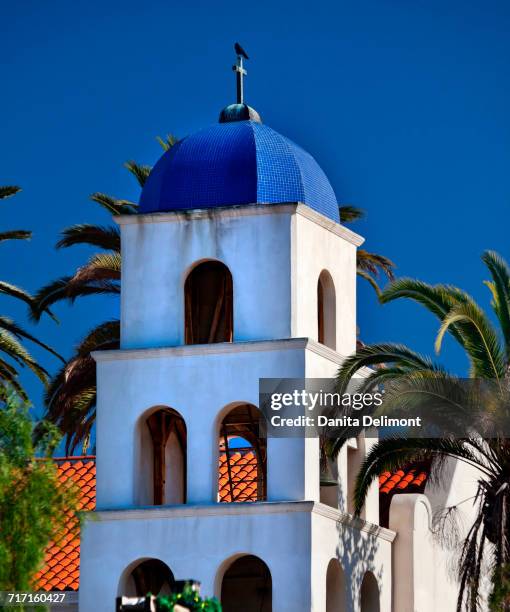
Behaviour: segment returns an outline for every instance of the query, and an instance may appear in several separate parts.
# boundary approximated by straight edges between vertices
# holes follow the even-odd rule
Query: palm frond
[[[492,305],[498,319],[502,332],[505,345],[506,357],[507,361],[510,361],[510,268],[504,259],[493,251],[487,251],[482,256],[482,260],[490,271],[492,278],[492,284],[487,283],[493,295],[493,300]]]
[[[29,340],[46,350],[58,358],[63,362],[63,358],[53,349],[48,345],[41,341],[37,338],[25,330],[18,324],[12,320],[4,316],[0,316],[0,329],[4,329],[12,334],[20,340],[25,339]]]
[[[356,272],[358,277],[362,278],[368,282],[372,287],[375,291],[378,297],[380,297],[381,293],[380,287],[379,286],[377,282],[371,274],[362,269],[358,267]]]
[[[91,200],[97,203],[103,208],[114,215],[122,215],[135,214],[138,208],[137,204],[127,200],[121,200],[100,192],[96,192],[90,195]]]
[[[436,352],[440,352],[443,339],[446,332],[452,327],[462,325],[462,343],[471,361],[471,376],[499,380],[505,376],[506,368],[505,358],[501,348],[499,338],[496,331],[483,311],[473,300],[453,306],[449,312],[444,318],[436,338],[435,346]]]
[[[345,224],[354,222],[361,219],[365,217],[365,211],[358,207],[350,205],[340,205],[339,208],[340,222]]]
[[[68,301],[72,304],[79,297],[84,297],[93,295],[114,294],[119,294],[120,290],[119,283],[107,280],[99,280],[87,282],[78,282],[75,277],[66,276],[55,280],[40,289],[35,295],[30,314],[31,318],[36,321],[40,320],[43,313],[48,310],[50,306],[60,301]]]
[[[357,249],[357,267],[360,269],[370,273],[377,277],[382,272],[386,275],[389,280],[393,280],[395,264],[387,257],[369,252],[363,249]]]
[[[159,137],[158,135],[157,140],[157,141],[160,145],[164,151],[167,151],[180,141],[179,140],[178,138],[171,134],[167,134],[165,138]]]
[[[30,354],[17,339],[13,334],[4,329],[0,329],[0,351],[4,352],[11,359],[19,365],[28,367],[45,385],[48,379],[48,372],[36,362]]]
[[[336,377],[336,389],[338,393],[343,393],[350,381],[361,368],[368,366],[375,366],[383,364],[393,364],[407,371],[412,370],[429,370],[436,371],[437,368],[430,359],[419,354],[413,351],[404,345],[388,343],[379,344],[366,345],[361,348],[353,355],[345,359],[340,367]]]
[[[117,228],[112,226],[106,227],[88,224],[80,224],[66,228],[62,233],[62,237],[57,243],[57,248],[65,248],[79,244],[84,244],[92,246],[96,246],[107,250],[120,251],[120,234]]]
[[[423,306],[437,318],[442,323],[445,317],[456,304],[471,301],[472,299],[469,295],[457,287],[450,285],[439,284],[434,286],[415,279],[403,278],[394,281],[382,291],[380,298],[381,303],[385,304],[398,299],[406,298],[416,302]],[[454,325],[449,329],[452,336],[463,346],[462,325]]]
[[[80,267],[70,281],[70,285],[75,284],[120,280],[121,264],[121,257],[119,252],[113,252],[100,253],[93,255],[85,266]]]
[[[0,293],[8,296],[16,298],[26,303],[31,306],[33,303],[33,298],[30,293],[21,288],[9,283],[0,280]]]
[[[12,196],[21,191],[21,188],[17,186],[0,186],[0,199],[4,199]]]
[[[8,391],[9,389],[13,389],[22,400],[26,402],[28,401],[28,397],[25,391],[19,382],[17,372],[8,364],[4,361],[0,359],[0,389],[4,389]]]
[[[10,231],[0,232],[0,242],[11,240],[26,240],[30,239],[32,235],[32,231],[22,230],[8,230]]]
[[[105,346],[118,343],[120,336],[120,324],[119,320],[112,320],[100,324],[91,330],[77,346],[76,349],[76,354],[83,357],[94,351],[103,350]]]
[[[152,167],[148,165],[141,165],[132,160],[131,160],[123,164],[136,179],[140,187],[143,187],[152,169]]]
[[[464,541],[461,552],[459,572],[460,582],[459,594],[457,602],[457,612],[462,612],[466,610],[470,612],[478,612],[479,608],[479,591],[481,567],[485,541],[485,531],[483,523],[483,515],[479,514],[476,518],[467,535]]]

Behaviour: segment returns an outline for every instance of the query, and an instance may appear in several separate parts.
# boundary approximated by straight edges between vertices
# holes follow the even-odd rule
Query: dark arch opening
[[[323,270],[319,277],[317,287],[317,305],[318,327],[318,341],[323,344],[335,350],[336,350],[336,294],[333,279],[328,271]]]
[[[361,585],[360,602],[360,608],[361,612],[380,612],[379,589],[376,579],[372,572],[366,572]]]
[[[168,566],[163,562],[157,559],[148,559],[136,565],[127,577],[126,583],[122,595],[131,596],[143,597],[149,593],[156,595],[159,594],[171,594],[175,583],[174,575]]]
[[[246,555],[233,562],[223,577],[221,589],[221,600],[223,612],[272,612],[272,580],[268,566],[258,557],[251,555]]]
[[[170,408],[161,408],[150,414],[145,422],[152,444],[152,504],[157,505],[186,503],[187,466],[187,433],[185,421],[178,412]]]
[[[185,344],[201,344],[233,341],[233,285],[231,273],[223,263],[216,261],[207,261],[197,265],[186,278],[184,290],[185,296]]]
[[[252,502],[265,500],[267,496],[266,476],[267,472],[267,441],[265,433],[265,422],[261,413],[256,407],[250,404],[241,404],[229,411],[222,420],[219,432],[218,500],[222,502]]]
[[[346,608],[346,588],[344,572],[338,560],[336,559],[331,559],[328,565],[326,579],[326,612],[345,612]]]

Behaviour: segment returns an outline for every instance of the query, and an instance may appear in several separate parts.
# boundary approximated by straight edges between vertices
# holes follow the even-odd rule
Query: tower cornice
[[[307,501],[285,501],[225,504],[211,504],[129,508],[110,509],[106,510],[99,509],[92,514],[97,521],[123,521],[150,520],[191,517],[235,516],[300,513],[315,514],[329,519],[352,529],[369,534],[392,543],[397,534],[391,530],[342,512],[323,503],[305,500]]]
[[[289,338],[287,339],[227,342],[223,343],[184,345],[165,347],[135,348],[99,351],[95,351],[91,353],[96,362],[138,359],[150,359],[162,357],[201,356],[216,354],[227,354],[251,352],[263,352],[287,350],[308,350],[339,365],[347,358],[328,347],[309,338]],[[363,375],[371,370],[364,368],[359,372]]]
[[[234,206],[214,207],[216,208],[182,210],[169,212],[114,216],[114,221],[119,225],[159,223],[180,222],[194,220],[205,220],[262,215],[287,214],[296,214],[306,218],[318,225],[358,247],[364,242],[364,238],[346,227],[335,222],[300,202],[288,202],[290,203],[267,204],[253,204]]]

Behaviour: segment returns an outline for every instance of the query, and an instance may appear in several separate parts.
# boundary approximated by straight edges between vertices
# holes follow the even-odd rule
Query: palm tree
[[[42,347],[58,356],[52,349],[29,333],[9,317],[0,315],[0,387],[9,386],[17,392],[19,396],[26,401],[28,397],[18,378],[19,374],[17,366],[28,367],[45,385],[48,381],[48,372],[40,366],[22,344],[23,340],[28,340]],[[22,301],[32,307],[33,297],[27,292],[19,287],[4,281],[0,281],[0,295],[5,295]],[[24,230],[8,230],[0,233],[0,242],[11,240],[27,240],[31,238],[31,232]],[[0,200],[5,199],[18,193],[21,189],[16,186],[0,186]]]
[[[357,249],[357,275],[370,283],[378,295],[380,295],[380,289],[377,282],[378,278],[382,272],[390,281],[394,280],[394,271],[395,265],[392,260],[382,255],[369,252],[363,249]],[[364,218],[365,214],[363,210],[357,207],[350,205],[341,205],[339,209],[341,223],[348,224]]]
[[[460,439],[447,432],[444,438],[410,438],[394,437],[379,440],[369,452],[358,474],[354,494],[355,513],[360,514],[370,485],[383,471],[392,471],[418,461],[430,461],[434,477],[440,477],[440,470],[446,459],[454,459],[471,465],[478,473],[478,488],[472,500],[475,510],[475,518],[460,548],[458,611],[466,609],[475,612],[479,607],[482,565],[488,557],[494,570],[492,604],[499,610],[508,609],[503,602],[510,593],[507,589],[510,558],[509,537],[510,519],[510,440],[503,437],[502,428],[495,438],[494,419],[507,418],[510,404],[510,268],[500,256],[493,252],[485,252],[482,258],[492,279],[485,282],[491,293],[497,327],[470,295],[451,285],[431,285],[412,279],[402,279],[394,282],[380,295],[383,303],[404,298],[417,302],[438,318],[440,325],[434,348],[439,353],[444,336],[448,333],[463,348],[470,363],[469,377],[478,384],[467,385],[431,360],[402,345],[388,343],[364,346],[342,364],[337,377],[337,390],[343,392],[357,371],[366,366],[374,368],[356,391],[363,392],[383,384],[390,392],[385,405],[385,412],[408,407],[411,402],[431,410],[454,404],[462,407],[462,419],[466,420],[465,438]],[[331,454],[335,457],[345,440],[339,437],[331,443]],[[444,517],[453,517],[459,506],[444,508]],[[487,435],[486,423],[492,424],[493,430]]]

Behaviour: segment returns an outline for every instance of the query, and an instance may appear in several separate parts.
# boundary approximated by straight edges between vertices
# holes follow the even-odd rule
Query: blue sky
[[[339,201],[364,207],[368,217],[355,228],[367,238],[366,247],[391,257],[398,264],[398,275],[460,285],[488,305],[480,254],[494,248],[509,259],[508,230],[510,195],[510,80],[510,5],[504,2],[416,1],[247,2],[97,1],[78,2],[25,0],[0,6],[2,73],[0,163],[0,184],[21,184],[23,192],[0,207],[1,228],[32,228],[35,237],[29,244],[1,245],[1,277],[32,290],[83,263],[89,252],[84,248],[54,251],[60,229],[77,222],[108,223],[108,216],[87,198],[94,190],[137,199],[138,189],[122,165],[128,159],[153,164],[161,153],[154,137],[171,132],[181,137],[216,120],[220,109],[235,98],[232,43],[238,39],[251,56],[245,99],[260,112],[264,121],[312,153],[329,176]],[[379,307],[371,288],[359,283],[358,321],[364,341],[398,340],[430,355],[438,324],[418,306],[405,302]],[[74,306],[58,305],[59,327],[49,320],[30,328],[65,355],[94,323],[117,316],[118,304],[113,298],[87,298]],[[466,369],[463,356],[451,342],[446,344],[440,360],[460,373]],[[0,310],[25,321],[25,310],[2,297]],[[41,388],[31,375],[23,376],[37,408],[41,406]],[[53,371],[58,363],[35,349],[43,364]]]

